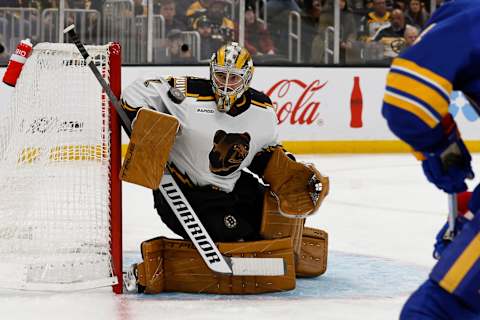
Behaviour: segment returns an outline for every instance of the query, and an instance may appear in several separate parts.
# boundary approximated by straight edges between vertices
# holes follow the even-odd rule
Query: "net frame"
[[[95,251],[94,261],[86,261],[71,259],[66,262],[56,262],[54,258],[35,269],[35,263],[26,263],[21,259],[17,260],[8,254],[9,246],[20,251],[17,256],[24,254],[28,256],[36,235],[46,227],[33,224],[29,225],[28,219],[23,223],[28,226],[23,228],[24,240],[17,226],[0,230],[0,287],[30,290],[52,290],[57,291],[87,289],[102,286],[112,286],[115,293],[122,293],[122,236],[121,213],[121,184],[119,178],[121,154],[120,126],[118,117],[106,95],[93,76],[88,77],[85,72],[92,74],[73,44],[59,44],[43,43],[35,46],[31,56],[25,65],[12,98],[12,105],[8,113],[0,114],[0,179],[14,175],[16,170],[31,171],[32,177],[37,175],[38,167],[26,168],[32,163],[41,163],[42,158],[47,164],[44,169],[53,171],[45,175],[63,175],[58,171],[63,168],[68,181],[68,166],[85,163],[92,163],[92,168],[97,162],[108,169],[107,173],[101,173],[96,169],[87,169],[88,174],[84,181],[87,187],[90,183],[90,175],[104,184],[109,194],[101,194],[99,204],[108,215],[98,225],[92,224],[84,228],[98,229],[102,235],[90,242],[93,249],[84,244],[79,248],[53,248],[55,254],[61,255],[66,250],[68,255],[81,255],[82,251]],[[47,81],[35,83],[34,79],[42,77],[38,74],[45,71],[41,66],[55,60],[55,52],[65,52],[72,58],[62,60],[62,67],[72,67],[72,72],[85,73],[77,85],[80,91],[85,87],[84,98],[91,96],[99,100],[102,109],[100,118],[93,126],[101,126],[102,143],[92,144],[71,144],[64,142],[47,150],[33,147],[23,147],[15,153],[15,145],[19,143],[16,133],[36,129],[38,134],[42,130],[49,131],[51,126],[56,125],[56,132],[67,131],[87,131],[88,123],[83,127],[82,121],[65,121],[42,116],[32,121],[25,127],[25,123],[18,123],[22,118],[21,111],[14,106],[22,105],[21,88],[30,81],[30,95],[35,99],[42,96],[67,94],[62,92],[52,92],[44,88],[50,85]],[[86,46],[94,59],[99,59],[99,70],[106,79],[115,95],[119,97],[121,89],[121,49],[119,43],[110,43],[103,46]],[[38,210],[39,214],[48,221],[50,217],[48,213],[52,205],[44,205],[41,199],[35,199],[35,189],[30,200],[34,199],[31,204],[23,204],[20,198],[16,209]],[[79,271],[70,278],[55,281],[47,276],[54,267],[58,269]],[[103,266],[100,273],[109,274],[96,279],[85,274],[102,264],[104,260],[108,260],[108,270]],[[81,206],[82,200],[83,190],[66,198],[69,205]],[[69,239],[68,231],[75,232],[78,227],[72,219],[72,227],[68,226],[66,235],[61,235],[59,239]],[[0,204],[0,222],[7,217],[9,208]],[[17,186],[3,186],[3,191],[23,187],[20,179],[16,179]],[[71,97],[66,96],[56,100],[66,104]],[[57,225],[54,216],[46,225]],[[37,272],[42,280],[31,281]],[[35,251],[36,260],[41,260],[43,256]],[[35,58],[47,52],[45,60]],[[37,108],[50,107],[38,102]],[[53,194],[50,199],[55,203],[57,195]],[[63,241],[57,241],[54,245],[61,246]],[[21,142],[28,146],[28,138]],[[31,141],[35,141],[35,136],[30,134]],[[63,80],[68,82],[69,78],[68,74]],[[22,242],[30,244],[22,248]],[[70,74],[74,79],[78,74]],[[30,71],[33,67],[33,80]],[[59,203],[59,209],[65,204]],[[65,198],[57,197],[65,202]],[[20,243],[17,249],[15,243]],[[54,227],[53,235],[57,232]],[[79,100],[83,97],[74,97]]]

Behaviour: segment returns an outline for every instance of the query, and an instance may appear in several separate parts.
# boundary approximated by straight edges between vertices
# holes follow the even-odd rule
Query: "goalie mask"
[[[237,99],[240,98],[249,87],[253,72],[253,61],[248,51],[235,42],[230,42],[218,49],[212,56],[210,62],[210,77],[217,104],[217,109],[222,112],[228,112]]]

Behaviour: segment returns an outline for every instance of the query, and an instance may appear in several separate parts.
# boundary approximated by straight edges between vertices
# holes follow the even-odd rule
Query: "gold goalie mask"
[[[240,98],[249,87],[254,68],[252,59],[248,51],[235,42],[231,42],[224,45],[213,54],[210,61],[210,78],[215,96],[218,110],[222,112],[228,112],[237,99]]]

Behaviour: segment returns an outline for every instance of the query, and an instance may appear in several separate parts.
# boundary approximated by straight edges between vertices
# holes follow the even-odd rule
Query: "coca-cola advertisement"
[[[381,109],[387,69],[319,68],[267,68],[259,68],[255,74],[252,86],[264,92],[269,95],[275,108],[279,122],[281,139],[289,141],[307,141],[364,140],[391,140],[396,139],[390,132],[381,114]]]
[[[320,102],[314,98],[317,92],[326,86],[327,82],[320,83],[319,79],[308,83],[298,79],[281,79],[275,83],[267,90],[265,92],[271,99],[274,107],[276,111],[279,124],[286,122],[292,125],[298,124],[301,125],[312,125],[319,117]],[[296,100],[288,100],[289,97],[296,97]],[[300,94],[296,94],[298,90]]]

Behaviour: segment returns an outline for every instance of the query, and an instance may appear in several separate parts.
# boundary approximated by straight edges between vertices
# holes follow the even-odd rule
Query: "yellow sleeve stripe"
[[[255,105],[263,108],[271,107],[273,106],[269,103],[265,102],[262,103],[252,99],[251,102],[251,103]]]
[[[413,62],[405,59],[399,58],[394,58],[391,68],[394,69],[398,69],[411,74],[431,84],[441,91],[447,96],[449,96],[453,89],[451,82],[445,78],[425,68],[420,66]]]
[[[473,239],[463,252],[457,259],[453,265],[440,282],[440,286],[446,290],[451,293],[455,290],[464,278],[473,265],[479,260],[480,256],[480,231]]]
[[[122,105],[121,103],[122,108],[128,111],[135,112],[141,107],[138,108],[135,108],[129,105],[129,104],[122,100]]]
[[[448,114],[448,110],[449,102],[437,91],[421,82],[407,76],[393,72],[390,72],[387,78],[387,86],[391,87],[409,94],[423,101],[440,114],[442,117]]]
[[[384,102],[385,102],[393,106],[407,111],[415,115],[428,125],[431,128],[435,127],[439,122],[431,112],[423,106],[415,101],[414,101],[403,96],[401,96],[387,90],[384,97]]]

